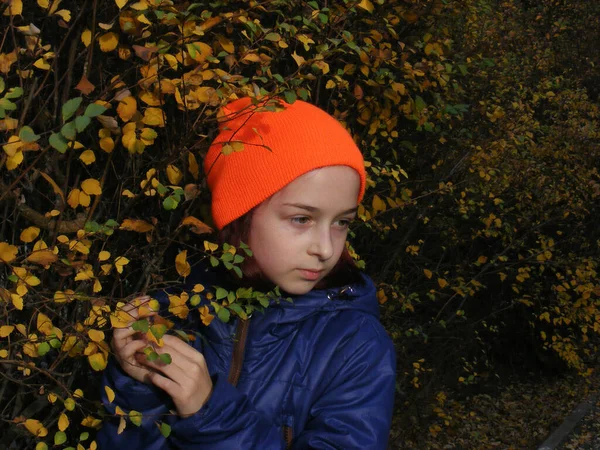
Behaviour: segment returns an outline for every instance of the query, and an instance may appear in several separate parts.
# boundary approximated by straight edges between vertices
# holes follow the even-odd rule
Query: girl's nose
[[[333,245],[331,232],[328,227],[326,230],[317,230],[309,248],[309,254],[316,256],[321,260],[325,261],[332,257],[333,253]]]

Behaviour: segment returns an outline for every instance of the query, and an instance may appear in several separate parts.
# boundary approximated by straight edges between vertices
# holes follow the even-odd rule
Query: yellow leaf
[[[104,370],[106,368],[107,362],[107,361],[103,353],[96,353],[88,356],[88,361],[93,370],[98,371]]]
[[[40,231],[40,229],[32,226],[27,228],[23,230],[20,236],[20,239],[22,242],[29,243],[36,239],[39,235]]]
[[[49,4],[50,0],[37,0],[37,4],[43,9],[47,9],[49,8]]]
[[[23,161],[24,157],[22,151],[18,151],[15,155],[7,158],[6,164],[6,168],[9,170],[13,170],[17,168]]]
[[[98,260],[100,261],[104,261],[109,259],[111,254],[107,251],[101,251],[98,256]]]
[[[79,201],[80,205],[84,207],[88,207],[90,204],[90,197],[89,195],[82,191],[80,191],[79,196]]]
[[[94,428],[99,428],[99,425],[103,422],[99,419],[95,418],[92,416],[87,416],[81,421],[81,425],[85,427]],[[81,450],[83,450],[83,447],[81,447]],[[91,450],[91,445],[90,448]]]
[[[48,430],[37,420],[33,419],[27,419],[24,423],[25,428],[32,434],[37,437],[44,437],[48,434]]]
[[[187,260],[187,250],[183,250],[176,256],[175,261],[176,265],[176,269],[180,276],[185,277],[189,275],[191,271],[191,267]]]
[[[60,16],[64,21],[68,23],[71,19],[71,13],[69,10],[61,9],[63,10],[56,11],[56,13],[55,14]]]
[[[14,294],[11,293],[11,299],[12,303],[17,310],[23,310],[23,299],[21,296]]]
[[[150,107],[146,108],[142,122],[147,125],[162,127],[166,126],[165,125],[165,120],[163,111],[159,108]]]
[[[69,424],[70,423],[68,418],[65,413],[61,413],[61,414],[58,421],[58,427],[60,431],[64,431],[68,428]]]
[[[134,198],[135,196],[135,194],[130,191],[131,190],[126,189],[124,191],[123,189],[122,195],[127,197],[130,198]]]
[[[113,151],[115,144],[113,139],[109,136],[100,139],[99,144],[100,148],[107,153],[111,153]]]
[[[81,184],[82,191],[89,195],[100,195],[102,192],[99,181],[95,179],[91,178],[83,181]]]
[[[75,409],[76,404],[73,398],[68,398],[64,401],[64,405],[67,410],[72,411]]]
[[[431,279],[432,277],[432,272],[430,270],[426,269],[423,270],[423,271],[425,275],[428,279]]]
[[[124,219],[120,227],[121,230],[135,231],[141,233],[145,233],[153,230],[154,226],[151,224],[143,220],[129,219]]]
[[[298,55],[297,54],[295,50],[293,54],[292,53],[292,58],[294,59],[298,66],[302,66],[305,62],[305,60],[302,56]],[[328,83],[329,85],[329,82]]]
[[[115,2],[119,9],[121,9],[126,5],[128,0],[115,0]]]
[[[40,175],[52,186],[54,193],[58,194],[63,200],[64,202],[64,194],[62,190],[58,185],[49,175],[42,171],[39,171]]]
[[[100,292],[102,289],[102,285],[98,279],[95,279],[94,282],[93,288],[93,292],[96,293]]]
[[[328,80],[325,87],[327,88],[325,89],[332,89],[336,87],[336,85],[335,81],[331,80]]]
[[[112,51],[117,47],[118,43],[118,35],[113,32],[108,32],[99,37],[98,41],[102,52],[108,52]]]
[[[180,226],[190,226],[193,233],[198,234],[202,234],[211,233],[213,230],[206,224],[195,217],[189,216],[183,219]]]
[[[89,29],[85,29],[82,33],[81,36],[81,40],[83,44],[87,47],[90,45],[91,41],[91,32]]]
[[[375,195],[372,202],[373,212],[375,214],[380,211],[385,211],[386,209],[386,205],[385,203],[379,196]]]
[[[80,194],[80,190],[76,188],[69,193],[67,200],[67,202],[71,208],[75,209],[80,204],[79,200]]]
[[[120,417],[120,420],[117,431],[117,435],[120,435],[124,430],[126,426],[126,421],[124,417]]]
[[[129,96],[122,99],[119,103],[117,107],[117,112],[119,116],[124,122],[128,122],[135,114],[137,110],[137,102],[133,96]]]
[[[44,58],[39,58],[33,63],[34,67],[38,68],[41,70],[50,70],[51,66]]]
[[[10,325],[3,325],[5,326],[0,326],[0,338],[4,338],[10,335],[14,329],[14,326]]]
[[[221,35],[217,35],[217,40],[218,38],[219,43],[226,52],[231,54],[235,52],[235,48],[232,42],[227,38]]]
[[[189,152],[188,155],[188,168],[195,180],[198,180],[199,174],[199,166],[197,162],[196,158],[193,154],[193,153]]]
[[[117,271],[120,275],[123,271],[123,267],[129,263],[130,261],[126,257],[120,256],[115,259],[114,264]]]
[[[170,183],[174,185],[178,185],[181,181],[183,177],[181,170],[175,166],[171,164],[167,166],[167,175]]]
[[[204,247],[205,251],[210,252],[208,251],[212,252],[216,251],[219,247],[218,244],[209,242],[205,240],[203,244],[204,244]]]
[[[108,399],[109,403],[112,403],[113,402],[115,398],[115,394],[113,390],[108,386],[104,386],[105,391]]]
[[[7,144],[3,145],[3,148],[5,152],[9,157],[12,156],[16,155],[16,154],[24,145],[24,141],[23,143],[19,137],[20,136],[14,135],[9,137]]]
[[[92,330],[88,330],[88,335],[90,339],[94,342],[100,342],[105,339],[105,335],[102,331],[98,330],[90,329]]]
[[[482,256],[479,257],[477,261],[480,264],[484,264],[486,263],[488,259],[487,257],[482,255]]]
[[[38,313],[37,320],[37,329],[42,333],[47,336],[51,334],[53,334],[53,329],[54,327],[49,317],[42,313]]]
[[[4,349],[3,349],[1,350],[0,351],[0,358],[7,358],[8,356],[8,351]]]
[[[441,289],[442,288],[447,287],[448,283],[445,279],[439,278],[438,279],[438,283]]]
[[[38,250],[33,252],[27,257],[27,261],[34,263],[39,264],[46,267],[58,260],[58,256],[52,251],[47,249]]]
[[[22,0],[10,0],[2,2],[8,7],[4,10],[4,15],[7,16],[11,16],[20,15],[22,14],[23,6]]]
[[[10,263],[15,259],[18,252],[18,248],[5,242],[0,242],[0,261],[6,263]]]
[[[145,103],[150,106],[161,106],[161,102],[159,97],[158,97],[154,94],[148,91],[144,91],[139,95],[139,99],[143,101]]]
[[[91,164],[97,160],[93,151],[88,149],[81,153],[79,157],[79,159],[87,165]]]

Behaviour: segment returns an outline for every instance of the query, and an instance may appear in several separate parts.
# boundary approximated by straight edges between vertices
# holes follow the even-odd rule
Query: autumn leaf
[[[175,261],[176,265],[176,269],[180,276],[185,277],[189,275],[191,271],[191,267],[187,260],[187,250],[183,250],[176,256]]]
[[[125,230],[134,231],[141,233],[145,233],[153,230],[155,226],[143,220],[133,219],[124,219],[119,229]]]
[[[114,261],[114,264],[117,271],[120,275],[123,271],[123,267],[129,263],[131,261],[127,258],[122,256],[118,256]]]
[[[47,267],[58,260],[58,256],[50,250],[44,249],[42,250],[38,250],[33,252],[27,257],[27,261],[34,263],[39,264],[45,267]]]
[[[85,74],[83,74],[80,80],[76,86],[75,85],[75,89],[79,90],[82,94],[87,95],[88,95],[95,90],[95,85],[94,85],[90,82]]]
[[[104,340],[105,336],[103,332],[98,330],[90,329],[92,330],[88,330],[88,337],[94,342],[100,342]]]
[[[195,180],[198,180],[199,174],[199,167],[198,163],[194,154],[190,151],[188,154],[188,169],[192,175]]]
[[[133,96],[129,96],[120,100],[117,108],[117,112],[119,116],[124,122],[128,122],[135,114],[137,110],[137,102]]]
[[[58,428],[60,431],[64,431],[68,428],[70,423],[68,418],[65,413],[61,413],[61,414],[58,421]]]
[[[20,239],[22,242],[29,243],[33,241],[39,236],[40,231],[41,230],[37,227],[32,226],[25,229],[21,232]]]
[[[119,41],[118,39],[118,35],[113,32],[109,32],[102,35],[98,38],[99,45],[102,52],[109,52],[114,50],[117,46]]]
[[[182,220],[180,226],[190,226],[190,230],[196,234],[204,234],[211,233],[213,230],[206,224],[195,217],[189,216]]]
[[[44,314],[40,312],[37,317],[37,329],[42,333],[47,336],[53,333],[53,329],[54,327],[50,318]]]
[[[87,165],[89,165],[96,161],[96,159],[95,155],[93,151],[88,149],[81,153],[79,157],[80,160]]]
[[[173,185],[178,185],[181,181],[183,177],[183,175],[180,169],[173,165],[169,164],[167,167],[167,176],[169,180],[169,182]]]
[[[44,437],[48,435],[48,431],[42,424],[42,423],[37,420],[33,419],[27,419],[24,423],[25,428],[32,434],[37,437]]]
[[[23,5],[22,0],[5,0],[3,3],[7,4],[5,9],[3,15],[8,16],[22,15]]]
[[[142,122],[147,125],[153,126],[164,127],[165,125],[165,121],[164,112],[159,108],[150,107],[146,108]]]
[[[0,242],[0,261],[5,263],[9,263],[13,261],[16,257],[18,251],[17,247],[9,244],[5,242]]]
[[[88,361],[93,370],[97,371],[101,371],[105,369],[107,364],[107,362],[106,358],[103,353],[96,353],[88,356]]]
[[[81,184],[82,191],[86,193],[88,195],[99,195],[103,192],[102,191],[99,181],[96,179],[91,179],[91,178],[83,181]]]

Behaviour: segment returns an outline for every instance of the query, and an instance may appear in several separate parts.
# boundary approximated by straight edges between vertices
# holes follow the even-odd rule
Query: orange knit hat
[[[336,165],[346,165],[357,171],[360,177],[359,203],[363,198],[366,178],[363,157],[351,136],[336,119],[317,107],[299,100],[291,104],[278,100],[283,110],[275,112],[267,110],[264,102],[254,105],[251,98],[242,98],[225,105],[221,111],[220,132],[211,145],[204,161],[204,169],[212,195],[212,214],[216,227],[220,229],[249,211],[298,177],[317,168]],[[226,154],[221,153],[226,144],[234,144],[233,148],[242,147],[235,142],[241,142],[244,147]]]

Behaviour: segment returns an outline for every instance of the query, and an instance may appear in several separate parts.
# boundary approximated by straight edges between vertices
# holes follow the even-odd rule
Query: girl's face
[[[258,266],[267,278],[287,293],[299,295],[307,293],[332,270],[340,257],[345,245],[349,222],[356,216],[357,202],[360,186],[360,178],[354,169],[346,166],[330,166],[311,171],[297,178],[282,189],[256,207],[253,213],[248,242]]]

